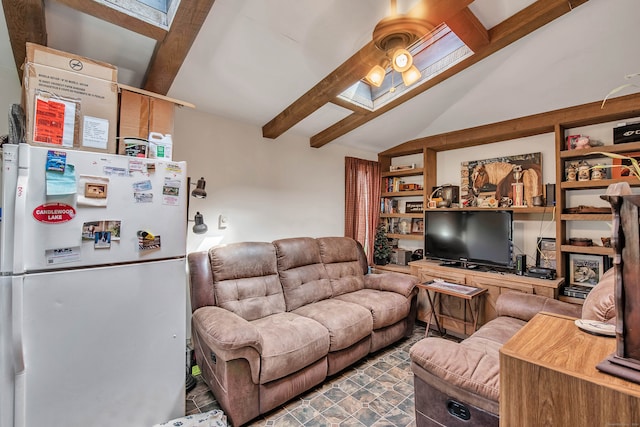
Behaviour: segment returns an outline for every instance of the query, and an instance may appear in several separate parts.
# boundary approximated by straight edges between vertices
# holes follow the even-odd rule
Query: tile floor
[[[425,328],[423,324],[417,324],[411,337],[400,341],[394,345],[369,356],[315,388],[249,423],[249,426],[375,426],[415,426],[413,375],[410,367],[409,348],[424,336]],[[221,408],[202,379],[197,376],[198,384],[186,397],[186,415]]]

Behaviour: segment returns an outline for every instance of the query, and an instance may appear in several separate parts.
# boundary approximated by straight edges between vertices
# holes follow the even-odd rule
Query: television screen
[[[513,213],[509,211],[439,210],[425,210],[424,228],[425,232],[425,257],[450,262],[460,262],[464,265],[471,264],[476,264],[501,267],[509,269],[513,268],[512,245]]]

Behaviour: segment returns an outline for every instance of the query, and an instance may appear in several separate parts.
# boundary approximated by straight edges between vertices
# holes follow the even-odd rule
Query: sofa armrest
[[[538,313],[542,311],[579,318],[581,314],[581,307],[577,305],[565,302],[539,295],[529,294],[518,292],[509,292],[499,295],[496,304],[497,316],[506,316],[515,318],[526,321],[530,320]]]
[[[364,282],[365,288],[386,291],[395,292],[408,298],[414,290],[419,280],[417,277],[406,274],[391,272],[384,272],[386,273],[374,274],[368,274],[364,276]]]
[[[208,344],[224,353],[230,354],[234,351],[249,347],[254,349],[260,354],[262,350],[262,339],[256,328],[251,323],[232,312],[219,307],[211,306],[198,308],[194,313],[192,319],[193,326]]]

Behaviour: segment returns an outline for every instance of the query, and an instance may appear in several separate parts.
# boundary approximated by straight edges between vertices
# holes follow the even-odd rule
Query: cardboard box
[[[26,139],[28,143],[35,145],[111,153],[116,153],[117,111],[118,92],[117,81],[117,68],[113,65],[31,43],[27,43],[23,82],[23,105],[27,119]]]
[[[166,135],[173,135],[175,105],[174,101],[165,97],[129,87],[125,89],[121,87],[119,100],[118,153],[125,154],[125,146],[124,138],[138,138],[147,140],[150,132],[156,132]]]

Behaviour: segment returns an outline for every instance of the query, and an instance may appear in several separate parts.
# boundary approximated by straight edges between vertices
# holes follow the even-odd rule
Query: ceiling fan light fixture
[[[382,84],[386,75],[386,71],[383,67],[379,65],[375,65],[369,72],[366,77],[367,82],[373,86],[380,87]]]
[[[402,73],[410,69],[413,65],[413,58],[410,52],[406,49],[402,48],[399,48],[394,50],[392,54],[391,61],[393,69],[397,72]]]
[[[418,68],[412,65],[409,69],[403,72],[402,73],[402,78],[405,86],[409,86],[413,84],[418,81],[421,77],[421,73]]]

